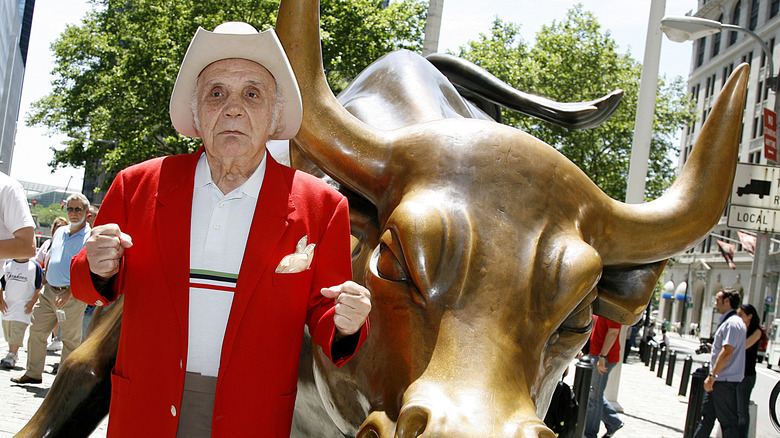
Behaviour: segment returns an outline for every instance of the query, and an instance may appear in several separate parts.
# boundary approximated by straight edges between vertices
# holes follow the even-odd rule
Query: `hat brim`
[[[186,53],[178,74],[171,97],[170,106],[170,116],[174,128],[183,135],[191,137],[199,137],[192,112],[192,96],[196,86],[198,76],[209,64],[226,59],[245,59],[256,62],[266,68],[275,79],[277,89],[282,100],[279,121],[279,128],[272,139],[283,140],[292,138],[299,130],[302,118],[302,105],[300,92],[292,69],[275,31],[271,29],[255,34],[231,34],[211,32],[199,27]]]

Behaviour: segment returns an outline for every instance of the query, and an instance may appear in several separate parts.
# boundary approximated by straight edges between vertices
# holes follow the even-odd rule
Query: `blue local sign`
[[[771,304],[775,301],[774,300],[772,296],[767,296],[765,299],[765,303],[767,304]]]

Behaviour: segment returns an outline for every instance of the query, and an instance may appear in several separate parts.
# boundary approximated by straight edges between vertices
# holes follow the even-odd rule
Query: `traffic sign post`
[[[733,228],[757,231],[755,254],[751,269],[751,277],[749,289],[746,298],[751,304],[760,305],[759,297],[763,296],[764,282],[764,276],[769,247],[769,233],[780,232],[780,167],[738,163],[731,195],[731,203],[729,207],[727,225]],[[769,132],[770,137],[776,138],[776,127]],[[770,122],[776,124],[773,112]],[[776,139],[774,145],[776,151]]]

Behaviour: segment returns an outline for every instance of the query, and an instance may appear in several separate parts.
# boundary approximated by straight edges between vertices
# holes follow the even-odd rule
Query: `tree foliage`
[[[50,227],[51,225],[57,217],[63,217],[67,219],[67,213],[65,207],[59,203],[54,203],[48,206],[38,205],[31,206],[30,210],[32,214],[37,215],[39,227]]]
[[[261,30],[274,26],[279,0],[243,0],[221,1],[191,0],[92,0],[93,9],[78,26],[69,26],[52,46],[56,60],[52,92],[34,104],[27,118],[27,125],[40,125],[70,137],[62,149],[55,151],[52,167],[62,165],[85,166],[86,176],[94,176],[102,171],[112,175],[129,165],[157,156],[194,151],[201,141],[179,135],[172,127],[168,113],[168,104],[180,63],[198,26],[211,30],[223,21],[246,21]],[[397,0],[384,9],[379,0],[323,0],[321,10],[325,71],[336,94],[368,64],[387,52],[399,48],[421,51],[427,2],[423,0]]]
[[[616,89],[624,90],[623,103],[611,118],[601,126],[592,130],[573,131],[509,111],[503,111],[504,123],[524,130],[550,144],[578,165],[598,186],[615,199],[624,200],[633,136],[641,65],[627,54],[619,53],[617,45],[608,31],[603,30],[595,17],[579,5],[569,10],[565,19],[545,26],[537,33],[535,45],[530,46],[520,38],[518,25],[495,19],[490,35],[481,34],[479,39],[461,47],[458,55],[474,62],[516,88],[562,102],[587,101],[603,96]],[[670,81],[665,77],[660,79],[650,156],[650,165],[645,195],[648,199],[660,196],[674,178],[674,166],[669,156],[678,151],[673,137],[680,128],[693,120],[692,103],[686,93],[686,88],[682,78],[677,77]]]

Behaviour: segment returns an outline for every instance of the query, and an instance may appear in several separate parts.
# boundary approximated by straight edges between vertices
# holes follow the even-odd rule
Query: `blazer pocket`
[[[298,287],[304,286],[307,287],[310,285],[313,274],[312,268],[304,271],[295,273],[272,273],[272,285],[278,287],[289,287],[293,286]]]
[[[112,393],[125,397],[129,397],[130,393],[130,379],[116,374],[112,369],[111,376]]]

